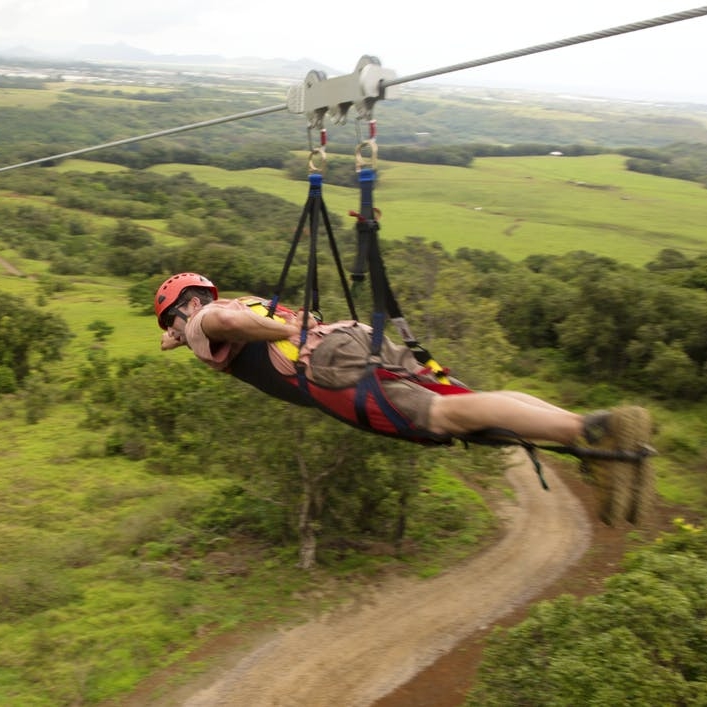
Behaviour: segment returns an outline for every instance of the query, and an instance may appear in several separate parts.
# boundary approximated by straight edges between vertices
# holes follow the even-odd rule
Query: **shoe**
[[[601,442],[611,434],[610,423],[612,412],[605,410],[601,410],[585,415],[583,419],[582,435],[585,441],[591,445],[599,444]]]
[[[655,475],[649,457],[655,452],[649,445],[651,433],[651,423],[648,411],[637,406],[622,406],[609,411],[601,410],[587,414],[582,420],[582,430],[580,446],[585,446],[586,455],[581,460],[581,467],[594,489],[599,517],[610,526],[617,526],[626,522],[636,525],[644,524],[651,516],[655,493]]]

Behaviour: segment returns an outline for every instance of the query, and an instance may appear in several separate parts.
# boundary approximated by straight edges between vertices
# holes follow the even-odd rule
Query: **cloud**
[[[123,0],[119,2],[108,3],[103,0],[83,0],[83,20],[89,26],[99,31],[119,36],[124,39],[136,36],[158,36],[162,33],[178,30],[188,34],[203,15],[223,8],[223,3],[216,0],[151,0]],[[229,13],[238,12],[237,8],[240,3],[234,3],[224,12]],[[208,43],[208,38],[201,37],[200,42]]]

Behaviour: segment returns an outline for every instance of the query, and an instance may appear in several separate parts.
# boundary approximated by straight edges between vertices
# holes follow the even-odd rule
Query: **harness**
[[[445,394],[470,393],[468,388],[456,385],[437,383],[414,375],[389,371],[380,366],[369,367],[357,385],[337,388],[319,385],[306,378],[304,365],[300,360],[300,348],[288,340],[272,342],[294,365],[295,373],[290,376],[284,375],[275,368],[268,355],[268,342],[255,342],[246,344],[230,366],[228,372],[271,396],[299,405],[318,408],[329,415],[357,428],[376,433],[410,440],[425,444],[452,444],[453,436],[437,435],[413,425],[409,418],[396,408],[389,398],[383,385],[385,381],[406,380],[431,390]],[[268,307],[259,299],[243,300],[253,313],[266,317],[270,316],[272,301]],[[283,321],[276,313],[273,318]]]

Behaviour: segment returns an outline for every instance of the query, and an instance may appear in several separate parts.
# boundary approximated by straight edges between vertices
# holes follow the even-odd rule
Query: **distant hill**
[[[296,60],[277,58],[240,57],[230,58],[219,55],[195,55],[157,54],[122,43],[108,44],[85,44],[71,49],[49,52],[40,51],[28,46],[0,46],[0,60],[28,60],[40,62],[88,62],[151,65],[189,66],[198,67],[213,66],[236,69],[256,75],[303,78],[309,70],[323,71],[328,75],[338,75],[341,71],[315,61],[306,57]]]

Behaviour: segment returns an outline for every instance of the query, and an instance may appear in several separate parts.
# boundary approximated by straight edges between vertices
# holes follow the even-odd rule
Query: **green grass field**
[[[168,92],[172,89],[153,87],[148,88],[131,85],[92,86],[86,83],[66,81],[52,83],[50,82],[43,85],[43,90],[39,90],[20,88],[0,88],[0,108],[19,108],[35,110],[47,108],[61,99],[62,95],[67,96],[74,96],[78,94],[71,94],[71,89],[79,89],[83,92],[89,92],[91,100],[100,101],[104,106],[108,102],[140,105],[140,101],[131,98],[130,94],[145,93],[157,94]],[[120,96],[110,95],[103,95],[105,91],[119,91],[125,95]]]
[[[59,99],[55,91],[43,91],[15,88],[0,88],[0,106],[8,108],[23,108],[35,110],[47,108]]]
[[[471,169],[381,162],[379,183],[375,193],[376,205],[382,210],[381,237],[391,239],[418,236],[439,242],[452,252],[460,247],[496,251],[513,260],[521,260],[531,254],[560,254],[575,250],[586,250],[640,267],[651,261],[662,248],[674,248],[691,257],[707,250],[707,191],[697,184],[625,171],[622,158],[616,154],[584,157],[485,158],[476,160]],[[169,176],[186,170],[199,180],[218,187],[245,186],[277,195],[297,205],[304,204],[309,188],[305,179],[300,184],[276,170],[264,169],[235,172],[209,167],[181,165],[160,165],[151,170]],[[322,194],[329,210],[347,220],[349,210],[358,210],[358,190],[326,185],[326,175]]]

